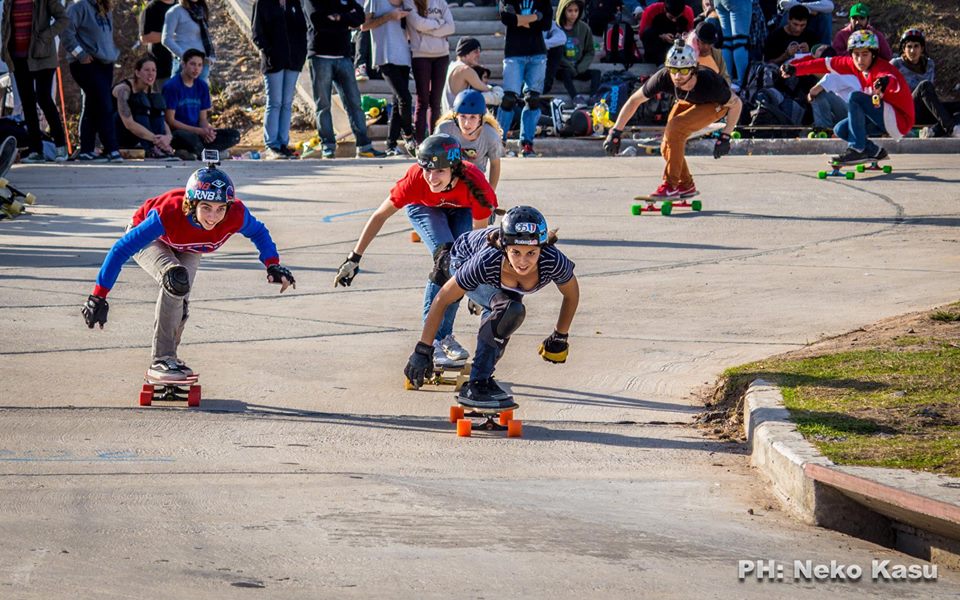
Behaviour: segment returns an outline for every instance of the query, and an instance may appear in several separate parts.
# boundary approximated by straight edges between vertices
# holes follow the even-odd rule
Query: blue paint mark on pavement
[[[321,220],[324,223],[329,223],[336,219],[342,217],[349,216],[371,212],[375,209],[373,208],[365,208],[351,211],[324,216]]]

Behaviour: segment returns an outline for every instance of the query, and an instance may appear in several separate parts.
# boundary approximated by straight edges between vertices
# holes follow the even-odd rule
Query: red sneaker
[[[657,188],[658,189],[649,196],[653,197],[666,198],[671,198],[678,197],[679,193],[677,189],[671,186],[666,182],[664,182]]]
[[[699,194],[698,190],[696,189],[695,184],[691,182],[687,187],[682,184],[677,188],[677,192],[680,198],[688,198],[693,197]]]

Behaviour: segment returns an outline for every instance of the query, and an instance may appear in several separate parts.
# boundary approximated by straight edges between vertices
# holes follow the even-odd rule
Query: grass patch
[[[805,358],[776,358],[736,367],[725,372],[728,388],[741,388],[757,377],[769,380],[781,387],[786,405],[802,434],[833,462],[844,464],[916,469],[960,477],[960,348],[950,344],[931,347],[929,338],[917,336],[899,336],[891,338],[889,347],[847,351]]]
[[[955,311],[940,310],[932,313],[930,317],[932,320],[942,322],[960,322],[960,311]]]

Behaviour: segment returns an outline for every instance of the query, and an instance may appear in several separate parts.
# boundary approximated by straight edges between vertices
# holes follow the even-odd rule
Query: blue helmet
[[[468,88],[458,93],[453,104],[453,111],[458,114],[469,114],[484,115],[487,111],[485,101],[482,93],[476,90]]]
[[[185,198],[194,206],[201,201],[230,204],[235,200],[234,186],[229,176],[219,168],[211,167],[204,167],[195,171],[188,180],[185,191]]]
[[[546,220],[540,211],[530,206],[517,206],[508,210],[501,221],[500,234],[501,248],[510,245],[526,245],[545,246],[549,238]]]

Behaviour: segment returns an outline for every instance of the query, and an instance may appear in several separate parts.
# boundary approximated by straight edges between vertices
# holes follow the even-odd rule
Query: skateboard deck
[[[696,212],[702,211],[702,201],[698,200],[690,200],[690,198],[666,198],[646,196],[635,196],[635,202],[631,208],[631,213],[636,216],[641,215],[646,212],[658,212],[664,216],[669,216],[672,212],[674,208],[689,208]]]
[[[455,423],[457,428],[457,436],[462,437],[469,437],[473,431],[507,431],[507,437],[522,437],[522,422],[513,418],[514,412],[520,406],[515,401],[510,407],[490,408],[479,408],[467,406],[460,404],[458,399],[458,405],[450,407],[449,414],[450,423]],[[479,422],[473,420],[476,418],[484,419]]]
[[[832,168],[830,171],[823,170],[819,171],[817,175],[819,179],[826,179],[829,177],[843,177],[849,180],[855,179],[857,173],[864,173],[867,171],[881,171],[885,174],[892,173],[893,169],[891,165],[880,165],[878,160],[871,159],[866,159],[858,163],[848,163],[842,164],[833,160],[828,161]],[[845,171],[841,169],[846,168],[844,167],[854,169]]]
[[[0,177],[5,177],[7,173],[14,163],[17,155],[17,142],[15,136],[8,136],[0,145]]]
[[[201,399],[201,387],[198,383],[199,374],[195,373],[183,381],[165,381],[157,379],[144,374],[144,382],[140,394],[139,405],[144,406],[151,406],[153,401],[169,401],[186,402],[189,407],[199,407]]]
[[[462,387],[469,379],[473,363],[468,360],[464,362],[465,363],[439,367],[434,364],[434,370],[432,376],[424,379],[424,385],[428,384],[437,386],[444,385],[453,385],[455,391],[459,391]],[[404,386],[406,390],[410,390],[417,389],[410,380],[405,380]]]
[[[8,218],[11,219],[26,212],[26,205],[33,205],[36,201],[36,196],[32,193],[25,193],[12,186],[6,178],[0,177],[0,219]],[[2,147],[0,147],[0,154],[4,153]]]

